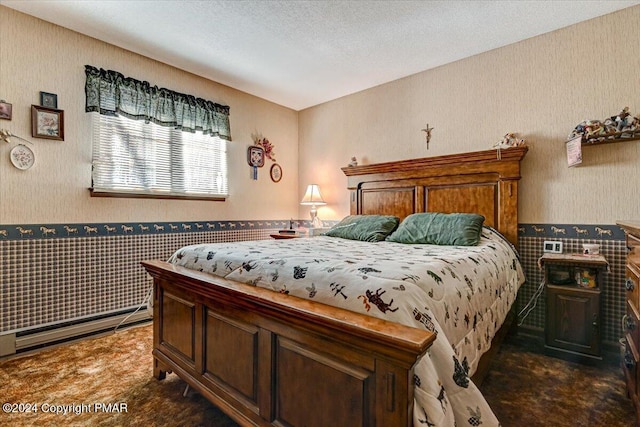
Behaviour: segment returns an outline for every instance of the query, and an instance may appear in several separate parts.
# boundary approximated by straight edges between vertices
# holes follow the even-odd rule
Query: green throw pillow
[[[447,214],[439,213],[416,213],[405,218],[394,233],[388,236],[386,240],[399,243],[467,246],[476,246],[480,240],[484,216],[476,214],[458,213]]]
[[[346,239],[374,242],[385,240],[385,238],[395,230],[399,223],[399,218],[394,216],[372,215],[350,215],[345,218],[323,234],[332,237],[338,237]]]

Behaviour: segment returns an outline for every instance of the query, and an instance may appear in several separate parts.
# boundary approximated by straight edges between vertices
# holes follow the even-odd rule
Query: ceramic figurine
[[[517,138],[515,133],[507,133],[500,142],[494,144],[493,148],[501,148],[503,149],[512,147],[516,147],[525,145],[525,139]]]
[[[515,133],[508,133],[504,135],[503,139],[499,142],[493,145],[497,152],[497,159],[500,160],[501,158],[501,149],[507,149],[513,147],[517,147],[526,145],[524,139],[517,138]]]
[[[632,117],[631,118],[629,112],[629,107],[625,107],[618,116],[615,117],[616,127],[616,131],[620,132],[624,129],[631,123]]]
[[[352,167],[357,166],[358,163],[356,157],[354,156],[355,157],[351,157],[351,161],[349,162],[348,167]]]
[[[569,136],[569,140],[579,136],[583,136],[583,142],[596,142],[603,141],[607,139],[618,138],[636,138],[640,136],[640,114],[633,116],[629,113],[629,107],[624,107],[618,115],[608,117],[605,121],[593,120],[585,120],[576,126]]]

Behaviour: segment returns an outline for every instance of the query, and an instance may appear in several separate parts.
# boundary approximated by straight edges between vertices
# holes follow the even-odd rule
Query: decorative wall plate
[[[274,163],[271,167],[270,172],[270,176],[273,182],[277,182],[276,183],[280,181],[282,177],[282,169],[280,165],[276,163]]]
[[[21,170],[26,170],[32,167],[35,161],[35,156],[32,150],[28,146],[21,144],[17,144],[10,152],[10,159],[13,165],[17,168]]]

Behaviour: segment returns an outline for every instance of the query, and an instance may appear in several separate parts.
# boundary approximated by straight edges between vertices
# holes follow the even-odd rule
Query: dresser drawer
[[[625,281],[624,286],[626,290],[626,298],[628,302],[629,300],[638,312],[640,307],[640,280],[636,272],[627,265],[625,272]]]
[[[624,370],[626,375],[625,375],[627,382],[627,389],[633,392],[637,393],[638,383],[638,371],[637,367],[638,363],[637,357],[637,351],[634,355],[634,353],[629,345],[628,336],[626,346],[623,357],[622,364]]]
[[[628,345],[632,347],[636,350],[635,353],[637,354],[640,347],[640,320],[638,314],[636,310],[630,303],[630,301],[627,301],[626,314],[624,315],[622,323],[623,333],[627,337]]]

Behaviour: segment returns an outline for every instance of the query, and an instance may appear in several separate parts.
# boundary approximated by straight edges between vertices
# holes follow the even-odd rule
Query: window
[[[100,69],[85,65],[86,81],[85,87],[86,99],[85,111],[92,114],[93,133],[92,195],[134,197],[195,198],[222,200],[228,195],[226,146],[231,139],[229,119],[229,107],[200,98],[151,85],[147,82],[124,76],[116,71]]]
[[[94,194],[107,193],[122,195],[142,195],[166,197],[211,198],[223,198],[228,195],[227,172],[226,141],[218,137],[204,135],[201,130],[193,133],[119,116],[110,116],[93,113],[93,166],[92,177]]]

